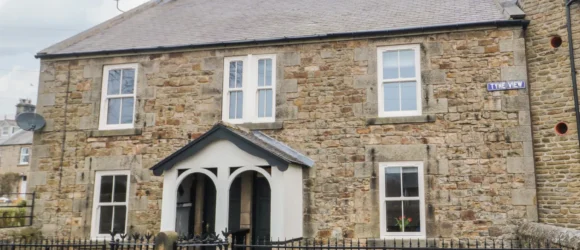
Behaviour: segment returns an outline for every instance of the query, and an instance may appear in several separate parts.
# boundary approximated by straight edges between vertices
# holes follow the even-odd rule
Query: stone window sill
[[[283,129],[283,122],[273,122],[271,123],[248,123],[238,124],[238,126],[249,129],[250,130],[278,130]]]
[[[137,129],[133,128],[135,129],[130,129],[110,130],[92,130],[87,132],[87,137],[105,137],[122,136],[126,136],[141,135],[142,133],[142,129]]]
[[[429,115],[412,116],[406,117],[389,117],[371,118],[367,119],[367,125],[378,125],[395,124],[399,124],[422,123],[431,123],[435,122],[436,118],[435,115]]]

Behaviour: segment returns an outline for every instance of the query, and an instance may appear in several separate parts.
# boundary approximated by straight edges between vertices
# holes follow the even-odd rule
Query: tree
[[[6,194],[14,192],[14,188],[17,187],[18,184],[21,178],[20,174],[16,173],[7,173],[3,174],[0,174],[0,196],[6,195]]]

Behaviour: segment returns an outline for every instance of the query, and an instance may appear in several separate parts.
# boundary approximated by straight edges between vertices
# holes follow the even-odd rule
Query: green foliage
[[[26,207],[27,205],[27,204],[26,200],[20,200],[16,205],[16,206],[21,207]]]
[[[14,188],[17,187],[18,183],[20,182],[21,178],[20,174],[16,173],[6,173],[4,174],[0,174],[0,196],[2,196],[6,194],[14,192]]]
[[[22,218],[27,215],[26,214],[26,208],[12,208],[14,207],[4,208],[0,207],[0,228],[15,227],[19,227],[26,226],[26,218]]]

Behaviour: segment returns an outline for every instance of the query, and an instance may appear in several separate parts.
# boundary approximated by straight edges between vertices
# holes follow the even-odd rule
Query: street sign
[[[525,89],[526,85],[525,81],[503,81],[499,82],[493,82],[487,83],[487,90],[490,91],[499,91],[517,89]]]

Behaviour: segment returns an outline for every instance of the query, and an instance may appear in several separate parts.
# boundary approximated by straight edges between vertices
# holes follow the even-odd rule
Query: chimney
[[[35,111],[35,105],[31,104],[31,100],[29,99],[20,99],[18,104],[16,106],[16,116],[17,116],[22,113],[33,112]]]

